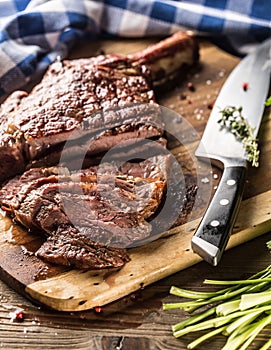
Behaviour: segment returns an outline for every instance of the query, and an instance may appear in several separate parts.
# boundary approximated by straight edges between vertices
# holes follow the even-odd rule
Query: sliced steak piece
[[[10,180],[3,186],[0,191],[0,202],[3,209],[13,215],[14,211],[19,208],[20,205],[24,200],[30,191],[36,188],[41,186],[45,183],[58,183],[58,175],[62,175],[69,174],[68,169],[63,167],[52,167],[50,168],[33,168],[26,172],[21,175],[19,175]]]
[[[118,267],[128,259],[124,248],[150,235],[153,227],[147,220],[156,213],[162,201],[167,182],[167,177],[170,164],[170,156],[161,155],[139,162],[118,162],[104,163],[81,170],[69,172],[67,168],[56,166],[57,167],[31,169],[11,180],[0,190],[0,201],[2,208],[17,221],[32,231],[37,231],[49,236],[48,241],[38,250],[37,255],[52,262],[90,268],[113,267]],[[93,256],[95,248],[99,251],[95,261]],[[104,255],[109,248],[108,259]],[[89,250],[91,256],[84,258]],[[116,260],[114,264],[114,254],[116,254]]]
[[[4,180],[14,175],[22,172],[25,168],[26,162],[24,155],[24,140],[22,132],[13,124],[15,124],[13,120],[14,116],[13,112],[19,105],[21,101],[28,94],[25,92],[15,92],[1,105],[0,112],[0,183]]]
[[[118,189],[119,196],[115,200],[106,195],[104,200],[96,185],[88,184],[91,193],[79,193],[83,191],[81,184],[67,183],[62,185],[56,184],[46,184],[30,192],[18,209],[15,212],[15,219],[32,230],[38,229],[50,235],[61,225],[72,224],[77,227],[90,227],[88,237],[92,237],[92,229],[93,225],[100,227],[107,231],[107,237],[95,237],[95,239],[108,245],[126,246],[130,244],[135,240],[141,239],[150,233],[151,229],[150,225],[145,222],[144,217],[139,211],[132,207],[135,201],[134,196],[126,191]],[[147,201],[144,197],[141,201],[136,198],[143,211]],[[112,185],[105,192],[113,191]],[[117,206],[121,201],[122,207]],[[132,206],[128,206],[130,201]],[[146,213],[150,213],[149,208]]]
[[[37,160],[32,161],[26,166],[26,170],[38,167],[45,167],[52,166],[58,163],[60,158],[60,164],[65,167],[68,167],[70,170],[84,168],[99,164],[104,157],[109,154],[104,152],[93,155],[89,154],[88,147],[90,143],[87,138],[84,143],[83,139],[79,145],[78,142],[73,143],[69,143],[69,147],[56,147],[49,155]],[[167,141],[165,138],[161,137],[157,139],[145,139],[141,138],[139,139],[121,140],[120,143],[109,149],[110,160],[141,159],[145,159],[146,156],[151,157],[163,154],[167,154],[168,150],[166,149]]]
[[[163,71],[163,79],[185,65],[191,65],[198,60],[198,48],[194,37],[186,33],[173,35],[171,39],[167,39],[138,54],[129,56],[103,55],[94,58],[73,60],[53,63],[50,67],[40,83],[28,95],[24,92],[16,92],[4,103],[0,115],[0,120],[3,120],[0,138],[0,162],[2,166],[0,174],[0,182],[21,172],[27,164],[34,165],[33,161],[39,161],[44,157],[52,164],[58,164],[60,152],[55,149],[61,150],[68,139],[68,148],[74,149],[74,143],[81,145],[86,139],[90,140],[88,148],[83,150],[88,157],[104,152],[123,141],[130,142],[139,138],[158,138],[162,136],[163,130],[159,106],[155,104],[155,99],[151,81],[161,81],[161,71]]]
[[[117,268],[121,267],[130,260],[126,250],[121,248],[112,247],[108,247],[98,243],[79,233],[77,229],[68,225],[67,227],[60,227],[52,237],[51,235],[36,253],[37,256],[52,263],[67,266],[74,266],[80,269],[87,269],[91,268],[100,269],[113,267]],[[99,235],[101,232],[99,229]]]

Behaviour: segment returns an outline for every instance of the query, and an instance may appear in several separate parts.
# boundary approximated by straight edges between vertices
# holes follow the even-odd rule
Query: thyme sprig
[[[257,139],[253,136],[254,129],[250,126],[248,122],[244,117],[242,113],[242,107],[228,106],[221,110],[221,118],[217,121],[221,126],[226,128],[235,136],[237,140],[241,141],[246,152],[248,157],[248,161],[252,163],[252,166],[259,167],[259,155],[260,153],[258,149],[258,144]]]

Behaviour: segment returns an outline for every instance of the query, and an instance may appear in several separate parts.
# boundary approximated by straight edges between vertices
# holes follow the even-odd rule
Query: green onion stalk
[[[252,342],[264,328],[271,324],[271,265],[261,271],[244,280],[229,281],[209,280],[204,280],[204,284],[217,285],[224,285],[226,288],[212,292],[200,292],[179,288],[175,286],[171,286],[170,293],[176,296],[187,299],[184,301],[173,303],[163,303],[163,309],[166,310],[179,308],[191,314],[202,307],[206,307],[204,311],[198,311],[186,319],[172,326],[173,335],[177,338],[192,332],[204,331],[204,334],[198,337],[187,346],[188,349],[193,349],[207,340],[219,334],[225,335],[225,344],[222,350],[246,350]],[[264,350],[271,349],[271,338],[259,350]],[[271,241],[269,241],[266,246],[271,250]]]

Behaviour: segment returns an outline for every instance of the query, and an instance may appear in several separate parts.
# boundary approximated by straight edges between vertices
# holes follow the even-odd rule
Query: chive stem
[[[253,284],[257,284],[261,282],[271,282],[271,278],[269,277],[267,278],[247,280],[228,281],[212,280],[206,279],[203,283],[207,284],[218,285],[237,285],[235,284],[242,285]]]
[[[240,303],[240,309],[243,310],[248,309],[255,306],[265,303],[270,303],[271,301],[271,290],[260,293],[252,294],[246,294],[242,295]]]
[[[203,282],[207,284],[228,285],[226,288],[212,292],[191,291],[173,286],[169,292],[176,296],[189,299],[178,303],[168,303],[163,305],[164,310],[176,308],[180,308],[191,313],[201,307],[213,304],[213,306],[186,319],[172,326],[173,335],[178,338],[192,332],[207,331],[197,338],[188,345],[188,349],[193,349],[203,342],[220,333],[228,338],[222,350],[245,350],[257,336],[266,325],[271,324],[271,264],[263,270],[244,280],[228,281],[220,281],[207,279]],[[261,350],[267,350],[271,345],[271,340],[263,345]],[[268,243],[271,248],[271,241]]]
[[[173,324],[172,330],[173,328],[173,332],[175,332],[182,329],[187,326],[190,325],[197,323],[205,319],[210,316],[214,315],[216,310],[215,307],[213,307],[190,317],[185,320],[174,325]]]
[[[269,350],[267,349],[271,348],[271,339],[270,337],[269,341],[268,341],[258,350]]]
[[[193,349],[199,345],[203,342],[218,334],[222,333],[226,327],[227,326],[223,326],[221,327],[216,329],[212,331],[207,333],[200,337],[196,339],[187,346],[188,349]]]

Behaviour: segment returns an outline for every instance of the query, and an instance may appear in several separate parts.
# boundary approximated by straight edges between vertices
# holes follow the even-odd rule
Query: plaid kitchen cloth
[[[256,44],[271,36],[271,7],[270,0],[171,0],[16,0],[0,0],[0,101],[12,91],[21,87],[31,80],[42,74],[51,62],[55,60],[57,56],[64,59],[74,44],[83,38],[94,39],[100,37],[138,37],[168,35],[180,30],[189,29],[200,35],[206,35],[226,50],[234,52],[240,55],[246,54]]]

